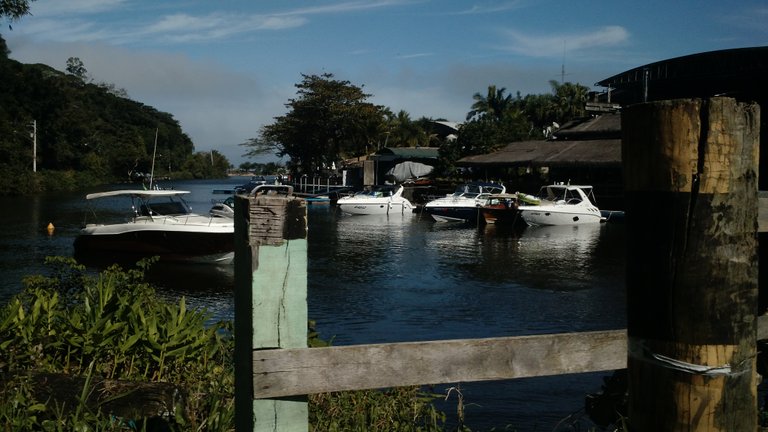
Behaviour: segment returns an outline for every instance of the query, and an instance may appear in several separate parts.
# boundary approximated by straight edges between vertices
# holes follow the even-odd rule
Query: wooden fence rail
[[[413,385],[471,382],[617,370],[627,367],[627,338],[625,330],[601,331],[477,339],[450,340],[275,350],[258,350],[253,352],[253,390],[255,398],[272,398],[328,392],[395,387]],[[758,321],[758,340],[768,340],[768,316],[761,316]]]

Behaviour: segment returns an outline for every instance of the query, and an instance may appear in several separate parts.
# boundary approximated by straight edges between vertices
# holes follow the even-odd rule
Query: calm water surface
[[[476,338],[625,328],[624,231],[622,226],[528,228],[519,232],[492,226],[481,228],[435,223],[414,213],[387,217],[343,216],[327,205],[310,205],[309,210],[309,260],[308,305],[310,318],[316,320],[321,336],[337,345],[463,338]],[[87,208],[83,193],[0,199],[5,227],[0,234],[0,302],[4,302],[21,289],[21,279],[25,275],[44,272],[43,258],[50,255],[72,256],[72,245]],[[467,423],[474,430],[503,429],[507,424],[521,431],[552,431],[567,415],[580,415],[585,394],[599,389],[604,373],[597,373],[485,383],[462,383]],[[215,319],[233,319],[233,266],[207,265],[156,264],[149,279],[171,298],[186,296],[191,305],[208,309]],[[248,178],[234,178],[229,180],[173,182],[162,185],[192,191],[190,201],[195,211],[207,212],[212,200],[226,197],[212,192],[244,183]],[[456,406],[455,393],[440,407],[451,415]],[[107,206],[101,209],[117,217],[123,209]],[[432,390],[444,394],[451,385],[437,385]],[[50,221],[57,228],[51,237],[45,229]],[[87,263],[96,270],[101,263]]]

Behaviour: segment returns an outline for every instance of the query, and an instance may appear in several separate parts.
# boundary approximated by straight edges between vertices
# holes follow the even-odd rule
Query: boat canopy
[[[87,200],[109,197],[122,196],[139,197],[143,199],[147,199],[151,197],[161,197],[178,196],[191,193],[190,191],[174,190],[117,190],[104,192],[94,193],[86,195]]]

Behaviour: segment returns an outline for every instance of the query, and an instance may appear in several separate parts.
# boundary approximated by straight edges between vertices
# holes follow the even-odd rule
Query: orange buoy
[[[51,223],[49,223],[47,227],[48,236],[49,235],[53,235],[55,228],[53,224]]]

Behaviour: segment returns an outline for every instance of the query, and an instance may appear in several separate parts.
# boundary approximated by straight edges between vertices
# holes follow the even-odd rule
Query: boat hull
[[[341,211],[348,214],[357,215],[379,215],[394,214],[409,213],[413,211],[413,207],[410,203],[396,202],[377,202],[355,201],[346,201],[338,200],[337,205]]]
[[[231,260],[234,250],[234,230],[230,227],[221,227],[201,229],[173,229],[169,226],[164,229],[155,229],[151,226],[118,229],[114,226],[106,225],[98,227],[86,227],[75,240],[74,246],[76,255],[113,254],[139,256],[159,256],[161,260],[172,261],[222,261]]]
[[[439,222],[462,222],[475,223],[479,220],[481,212],[481,207],[477,205],[472,207],[446,206],[426,206],[424,209],[432,218]]]
[[[531,206],[529,207],[522,207],[519,209],[520,215],[528,225],[566,225],[589,224],[596,224],[601,222],[602,218],[599,209],[585,208],[576,210],[571,208],[560,208],[565,206]]]
[[[503,206],[486,206],[482,208],[482,213],[485,223],[489,224],[510,225],[516,224],[522,221],[522,219],[517,208],[511,208]]]

